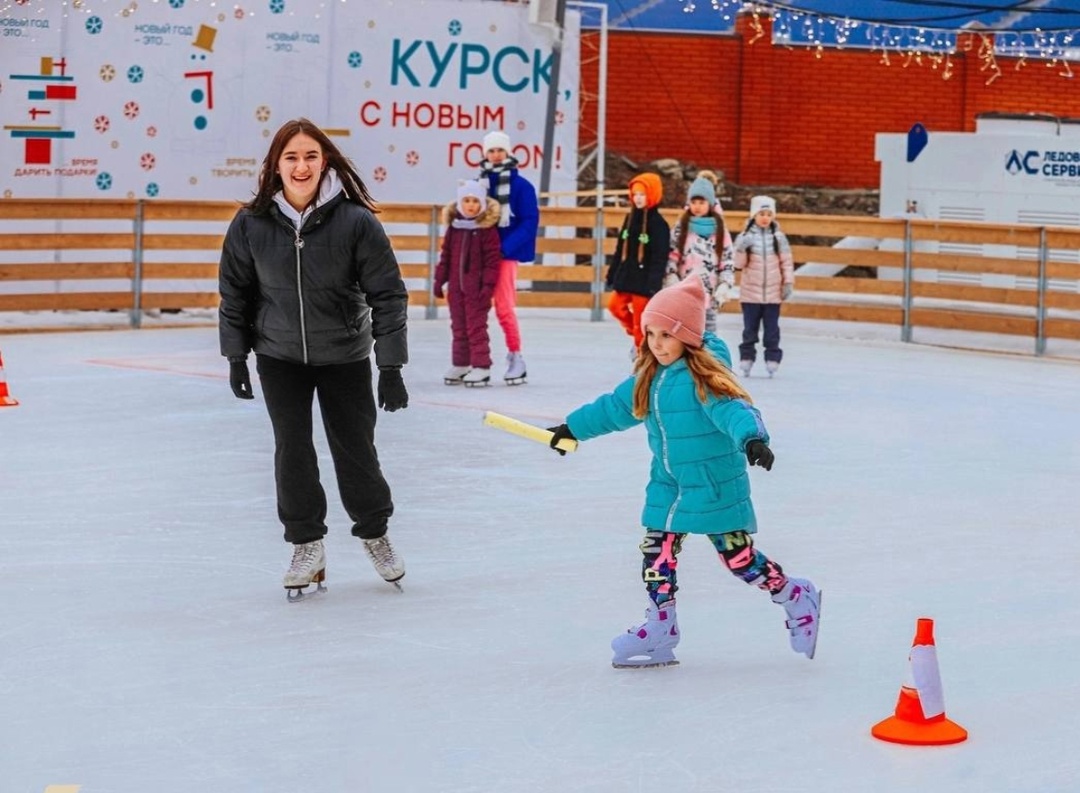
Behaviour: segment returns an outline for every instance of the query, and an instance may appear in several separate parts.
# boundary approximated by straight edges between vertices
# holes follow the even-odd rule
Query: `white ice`
[[[243,403],[230,395],[214,328],[5,335],[0,340],[9,390],[22,404],[0,410],[0,567],[5,582],[0,627],[0,793],[41,793],[48,784],[81,785],[82,793],[472,792],[583,791],[926,793],[1048,793],[1080,790],[1080,363],[899,343],[896,333],[784,320],[784,366],[773,381],[756,373],[747,381],[770,430],[777,459],[773,471],[752,470],[760,548],[794,574],[813,578],[825,595],[816,660],[791,653],[779,608],[723,570],[703,538],[688,540],[680,564],[680,667],[646,671],[612,670],[608,641],[643,615],[638,521],[648,458],[642,429],[590,441],[564,459],[538,444],[481,425],[487,408],[546,426],[616,384],[628,372],[628,340],[611,321],[592,323],[582,313],[522,312],[528,385],[451,389],[440,378],[450,359],[447,322],[412,315],[409,409],[379,418],[378,446],[398,506],[390,531],[408,567],[402,595],[378,579],[348,529],[321,431],[317,438],[330,498],[327,595],[288,605],[280,581],[290,554],[275,516],[271,433],[261,398]],[[934,618],[947,715],[971,731],[966,744],[916,749],[875,741],[868,729],[893,711],[918,617]],[[737,345],[738,318],[724,315],[720,335]],[[506,350],[492,320],[496,359]]]

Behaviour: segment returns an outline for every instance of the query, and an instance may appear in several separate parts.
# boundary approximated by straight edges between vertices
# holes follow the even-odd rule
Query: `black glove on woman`
[[[775,457],[773,452],[761,440],[755,439],[749,442],[746,447],[746,455],[750,466],[757,465],[764,468],[768,471],[771,470]]]
[[[249,370],[246,361],[246,356],[242,357],[231,357],[228,359],[230,368],[229,379],[230,386],[235,397],[242,399],[254,399]]]
[[[408,405],[408,394],[402,376],[400,368],[380,368],[377,390],[378,406],[389,412],[393,412],[399,409],[405,409]]]

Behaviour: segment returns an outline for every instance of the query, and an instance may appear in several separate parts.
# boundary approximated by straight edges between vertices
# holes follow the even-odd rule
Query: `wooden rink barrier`
[[[791,240],[796,264],[855,266],[877,273],[878,278],[811,275],[797,270],[795,297],[784,304],[784,317],[878,323],[898,327],[901,340],[910,341],[914,327],[983,332],[1031,338],[1034,354],[1043,354],[1048,339],[1080,340],[1080,228],[1006,225],[926,219],[784,214],[780,225]],[[231,202],[148,200],[2,199],[0,203],[0,312],[58,313],[56,326],[68,330],[81,325],[71,312],[113,312],[118,326],[139,328],[146,313],[217,308],[217,264],[224,232],[240,204]],[[598,320],[607,306],[604,288],[605,261],[615,249],[615,236],[628,209],[608,206],[558,207],[542,206],[538,256],[545,263],[519,266],[519,306],[586,309]],[[434,318],[445,301],[434,299],[431,282],[439,253],[442,205],[384,203],[378,212],[398,255],[412,305],[425,307],[425,317]],[[746,222],[746,212],[727,211],[725,218],[733,236]],[[845,238],[879,241],[872,248],[832,247]],[[730,301],[723,312],[739,312],[737,301]],[[672,224],[680,210],[662,210]],[[12,332],[21,328],[9,322],[0,331]],[[45,330],[39,315],[31,330]]]

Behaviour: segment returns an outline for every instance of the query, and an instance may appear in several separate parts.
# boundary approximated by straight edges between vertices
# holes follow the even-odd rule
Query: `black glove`
[[[764,468],[765,470],[770,471],[775,458],[774,454],[765,443],[758,439],[754,439],[749,442],[746,447],[746,453],[748,461],[751,466],[756,465]]]
[[[377,388],[378,406],[389,412],[393,412],[408,407],[408,394],[399,368],[380,368]]]
[[[554,434],[548,445],[560,455],[565,457],[566,451],[557,447],[558,442],[564,439],[578,441],[572,433],[565,423],[547,429]]]
[[[230,368],[229,379],[230,386],[234,396],[240,399],[254,399],[249,370],[246,361],[246,356],[240,357],[229,357],[229,364]]]

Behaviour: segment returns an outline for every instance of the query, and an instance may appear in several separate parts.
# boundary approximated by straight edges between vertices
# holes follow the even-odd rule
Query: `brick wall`
[[[979,37],[963,36],[957,54],[950,56],[949,79],[943,79],[946,63],[933,68],[925,56],[921,66],[901,54],[889,53],[889,66],[878,51],[825,49],[819,58],[812,49],[771,46],[767,20],[762,19],[767,33],[753,44],[749,17],[742,16],[733,35],[713,36],[610,32],[606,147],[643,163],[663,156],[721,169],[729,180],[747,185],[794,185],[839,188],[877,188],[880,168],[874,159],[874,135],[879,132],[905,132],[918,121],[930,131],[974,131],[976,115],[983,112],[1044,113],[1066,117],[1080,117],[1080,85],[1061,75],[1065,67],[1031,59],[1018,68],[1016,59],[997,59],[1002,73],[996,79],[979,52]],[[581,90],[596,94],[595,69],[584,68]],[[586,106],[582,126],[595,128],[595,103]]]

